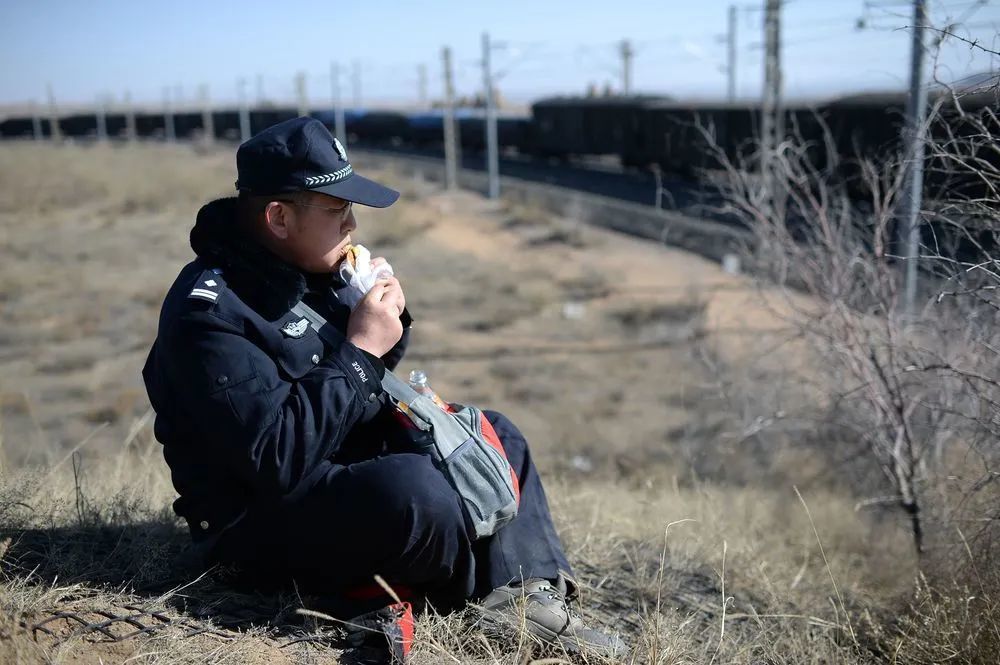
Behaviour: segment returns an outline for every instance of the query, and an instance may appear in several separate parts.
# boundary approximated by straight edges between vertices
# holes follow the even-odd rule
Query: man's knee
[[[505,415],[499,412],[487,410],[484,413],[497,434],[511,463],[517,465],[516,461],[525,456],[527,452],[527,443],[522,433]]]

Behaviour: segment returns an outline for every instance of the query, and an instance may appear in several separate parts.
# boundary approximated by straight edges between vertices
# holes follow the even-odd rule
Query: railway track
[[[654,206],[657,190],[653,176],[603,168],[543,164],[533,160],[505,158],[500,160],[501,192],[505,199],[542,207],[556,214],[581,217],[580,211],[586,211],[584,222],[677,247],[720,262],[725,255],[742,252],[752,243],[752,234],[709,210],[720,202],[708,192],[691,183],[665,179],[663,186],[671,209]],[[392,166],[405,175],[437,182],[444,182],[444,160],[432,153],[413,150],[358,147],[351,151],[373,166]],[[488,190],[484,161],[481,157],[465,157],[458,175],[460,187],[484,193]]]

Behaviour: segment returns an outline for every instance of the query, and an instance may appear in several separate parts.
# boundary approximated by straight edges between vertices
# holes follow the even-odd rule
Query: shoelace
[[[557,599],[561,602],[567,613],[571,618],[580,619],[582,616],[572,609],[562,593],[557,589],[549,585],[540,585],[537,591],[545,591],[552,592],[546,594],[547,598],[551,600]]]

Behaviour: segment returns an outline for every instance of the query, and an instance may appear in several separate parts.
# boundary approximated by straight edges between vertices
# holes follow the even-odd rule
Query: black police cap
[[[381,208],[388,207],[399,198],[398,192],[355,173],[347,157],[346,150],[320,121],[310,117],[298,117],[271,126],[242,144],[237,151],[237,189],[253,193],[268,194],[297,191],[314,191],[363,205]]]

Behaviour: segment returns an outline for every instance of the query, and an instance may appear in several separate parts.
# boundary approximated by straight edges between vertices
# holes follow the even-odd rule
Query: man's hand
[[[372,288],[358,304],[350,316],[347,328],[347,339],[356,346],[378,357],[385,355],[400,340],[403,330],[399,317],[405,306],[405,297],[398,280],[394,277],[378,280]]]

